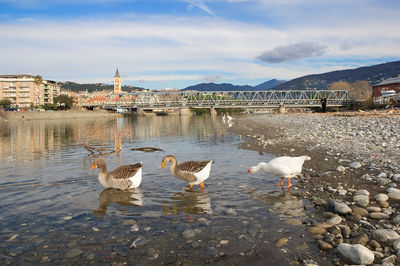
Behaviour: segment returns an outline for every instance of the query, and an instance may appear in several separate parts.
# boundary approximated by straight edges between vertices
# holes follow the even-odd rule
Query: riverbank
[[[11,121],[16,120],[46,120],[67,119],[89,118],[112,117],[122,117],[122,115],[114,112],[108,112],[104,110],[92,111],[70,110],[65,111],[55,111],[33,112],[0,112],[0,116],[3,120],[7,120]]]
[[[321,251],[321,257],[326,253],[338,255],[331,263],[339,265],[344,262],[349,264],[398,263],[400,255],[400,211],[400,190],[396,189],[400,180],[400,115],[396,112],[356,113],[295,114],[254,115],[236,119],[232,132],[242,135],[247,140],[239,147],[279,156],[286,155],[293,156],[308,155],[313,159],[305,163],[302,175],[292,189],[300,193],[306,202],[312,202],[314,207],[309,209],[309,218],[303,221]]]

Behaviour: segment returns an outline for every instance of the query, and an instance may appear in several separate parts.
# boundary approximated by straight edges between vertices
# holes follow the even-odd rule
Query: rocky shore
[[[241,144],[241,148],[256,150],[262,153],[269,153],[277,156],[288,155],[293,156],[308,155],[313,159],[305,163],[302,174],[295,185],[294,190],[302,195],[304,201],[312,202],[314,207],[306,210],[309,214],[308,218],[301,222],[306,226],[321,251],[321,257],[327,252],[337,256],[331,263],[338,265],[348,264],[367,265],[399,265],[400,258],[400,191],[397,187],[400,180],[400,116],[397,112],[373,113],[361,113],[306,114],[275,114],[257,115],[237,118],[232,131],[245,137],[246,141]]]

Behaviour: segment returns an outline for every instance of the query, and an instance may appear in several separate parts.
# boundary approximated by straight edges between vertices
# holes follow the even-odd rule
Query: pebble
[[[340,172],[344,172],[345,171],[345,167],[342,166],[338,166],[336,169],[336,171]]]
[[[346,263],[351,264],[362,265],[366,265],[371,264],[374,260],[374,253],[367,248],[362,245],[358,244],[353,245],[344,243],[343,243],[338,246],[337,250],[338,254]]]
[[[392,244],[396,239],[400,238],[400,236],[394,230],[390,229],[379,229],[375,231],[374,231],[373,235],[374,239],[381,243],[388,244]]]
[[[370,213],[369,216],[370,218],[375,219],[388,219],[390,218],[387,214],[379,212],[373,212],[375,213]]]
[[[237,211],[231,208],[226,208],[228,209],[224,209],[224,214],[229,215],[236,216],[238,215]]]
[[[194,238],[196,235],[196,233],[192,230],[188,229],[184,231],[183,232],[182,234],[183,238],[188,239]]]
[[[393,247],[396,251],[399,250],[400,250],[400,238],[398,239],[396,239],[393,243]]]
[[[384,201],[384,202],[388,200],[389,198],[386,194],[380,193],[381,194],[377,194],[374,198],[376,201],[380,202]]]
[[[78,248],[74,248],[70,250],[69,250],[64,254],[64,258],[69,259],[77,257],[81,255],[82,253],[83,255],[83,250],[82,250]]]
[[[337,200],[333,200],[329,202],[329,207],[333,207],[333,211],[340,214],[346,214],[351,212],[352,211],[350,207],[345,203],[341,202]]]
[[[328,251],[333,249],[333,246],[330,244],[324,241],[320,240],[318,240],[318,245],[320,249],[324,251]]]
[[[282,238],[278,240],[276,244],[277,247],[280,247],[287,244],[288,243],[288,239],[286,238]]]
[[[129,249],[125,246],[114,246],[113,249],[113,251],[117,252],[118,255],[124,257],[128,257],[130,253]]]
[[[350,163],[349,166],[351,168],[356,169],[361,167],[362,165],[358,162],[352,162],[354,163]]]
[[[219,244],[220,243],[222,245],[226,245],[230,242],[227,240],[220,240]]]
[[[308,231],[310,232],[308,233],[315,234],[324,234],[326,233],[326,229],[321,227],[310,227]]]
[[[64,216],[63,219],[64,221],[68,221],[72,219],[74,217],[72,216]]]
[[[380,212],[383,210],[379,207],[371,206],[367,208],[367,211],[370,212]]]
[[[400,200],[400,192],[389,192],[388,195],[389,198],[392,199],[396,200]]]
[[[130,248],[139,248],[144,246],[148,244],[148,240],[146,238],[142,237],[139,237],[135,239],[130,246]]]
[[[369,191],[368,191],[364,189],[361,189],[357,191],[356,190],[355,195],[364,195],[369,196],[370,195]]]
[[[136,223],[131,226],[131,231],[134,232],[138,232],[139,231],[139,227]]]
[[[362,195],[356,195],[353,197],[353,201],[356,202],[357,205],[361,207],[366,207],[369,203],[369,196],[361,194]]]

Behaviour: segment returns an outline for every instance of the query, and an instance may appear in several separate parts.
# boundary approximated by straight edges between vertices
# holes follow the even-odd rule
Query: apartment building
[[[60,86],[54,81],[46,80],[42,80],[38,85],[37,80],[35,83],[35,76],[28,74],[17,74],[15,75],[0,75],[0,99],[9,99],[12,103],[17,105],[18,108],[25,109],[31,108],[31,106],[37,106],[42,105],[46,103],[51,104],[54,102],[54,97],[58,96],[60,92]]]

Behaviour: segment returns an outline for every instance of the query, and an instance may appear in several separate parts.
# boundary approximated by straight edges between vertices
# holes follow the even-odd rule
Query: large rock
[[[349,264],[363,265],[367,265],[373,263],[374,259],[374,253],[367,248],[362,245],[358,244],[353,245],[344,243],[342,243],[338,246],[337,250],[338,254],[342,260]]]
[[[375,231],[374,231],[373,235],[374,239],[380,242],[385,244],[392,245],[394,241],[400,238],[400,237],[394,230],[388,229],[379,229]]]
[[[351,212],[352,211],[350,207],[347,204],[337,200],[331,200],[328,205],[328,209],[334,212],[341,214],[346,214]]]

